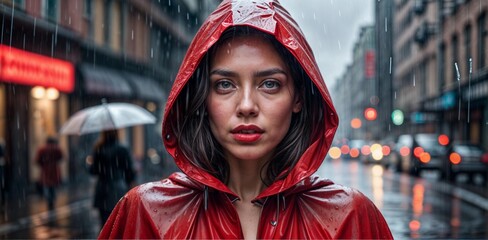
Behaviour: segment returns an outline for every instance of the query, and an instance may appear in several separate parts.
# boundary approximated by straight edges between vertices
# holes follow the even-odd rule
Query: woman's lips
[[[264,132],[262,129],[255,125],[239,125],[231,131],[231,133],[234,139],[239,142],[248,143],[252,143],[258,141],[261,137]]]

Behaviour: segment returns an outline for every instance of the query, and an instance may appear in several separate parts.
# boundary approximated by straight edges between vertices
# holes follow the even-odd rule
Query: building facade
[[[479,144],[488,149],[488,110],[486,102],[488,102],[487,58],[488,52],[486,48],[487,40],[486,13],[488,9],[488,1],[456,0],[419,1],[409,0],[396,0],[394,8],[394,55],[395,70],[393,84],[394,97],[393,104],[394,108],[402,110],[406,117],[404,125],[395,127],[395,134],[411,132],[424,132],[446,134],[454,141],[467,141],[472,143]]]
[[[139,171],[144,171],[147,166],[148,152],[164,154],[160,133],[160,121],[168,89],[171,85],[187,47],[206,15],[216,7],[219,1],[176,0],[168,1],[134,0],[1,0],[0,7],[2,33],[0,41],[0,137],[4,143],[7,155],[3,180],[12,194],[24,194],[31,189],[39,174],[34,162],[35,152],[48,136],[59,136],[62,148],[67,156],[62,166],[63,175],[66,181],[77,181],[86,179],[85,160],[98,136],[94,134],[79,136],[66,136],[58,134],[62,124],[74,113],[84,108],[100,104],[102,99],[112,102],[129,102],[145,108],[158,117],[158,124],[139,126],[120,130],[123,144],[129,145]]]

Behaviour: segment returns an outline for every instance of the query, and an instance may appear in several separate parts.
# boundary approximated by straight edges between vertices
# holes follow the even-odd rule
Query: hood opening
[[[272,43],[288,64],[295,80],[295,91],[300,92],[304,106],[299,113],[294,114],[287,136],[279,145],[272,161],[267,164],[267,171],[262,170],[263,181],[268,187],[259,197],[264,197],[284,191],[303,179],[311,175],[319,168],[327,153],[338,125],[338,119],[329,94],[309,46],[300,30],[289,14],[277,2],[273,2],[271,10],[275,11],[273,15],[266,14],[266,18],[272,17],[276,24],[273,29],[261,27],[255,17],[252,21],[233,22],[232,12],[227,9],[232,7],[231,1],[224,1],[204,23],[189,48],[169,95],[163,122],[163,139],[167,150],[173,156],[178,167],[191,178],[207,186],[233,194],[226,186],[229,166],[223,157],[221,147],[210,132],[205,110],[205,102],[209,89],[208,78],[209,54],[227,38],[237,37],[241,34],[255,34]]]

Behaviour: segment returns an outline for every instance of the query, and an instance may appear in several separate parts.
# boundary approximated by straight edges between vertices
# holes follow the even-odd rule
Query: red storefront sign
[[[375,54],[373,50],[370,50],[365,53],[365,65],[364,63],[365,68],[364,70],[365,78],[373,78],[375,75]]]
[[[33,86],[53,87],[62,92],[72,92],[74,88],[75,78],[73,64],[69,62],[36,54],[11,47],[3,45],[0,45],[0,81]]]

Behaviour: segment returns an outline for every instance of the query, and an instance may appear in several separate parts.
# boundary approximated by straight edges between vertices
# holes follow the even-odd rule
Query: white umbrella
[[[152,114],[143,108],[133,104],[125,103],[103,103],[100,105],[91,107],[78,111],[71,117],[68,120],[62,127],[60,131],[61,134],[69,134],[80,135],[97,132],[108,130],[118,129],[131,126],[156,123],[156,119]]]

